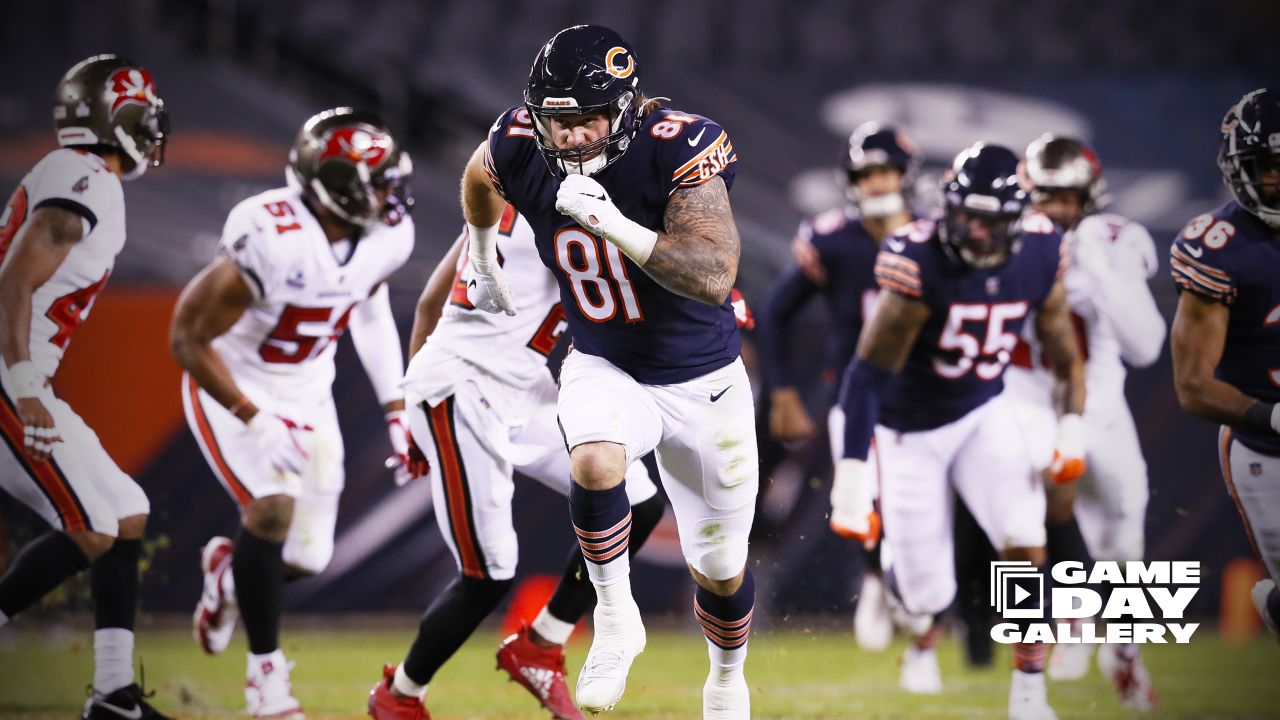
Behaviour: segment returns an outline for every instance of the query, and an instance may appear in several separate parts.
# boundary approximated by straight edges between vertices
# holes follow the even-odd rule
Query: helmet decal
[[[388,135],[370,131],[357,127],[339,127],[327,132],[323,139],[325,146],[317,161],[321,163],[331,158],[336,158],[355,165],[363,162],[372,168],[380,165],[386,158],[392,146],[392,140]]]
[[[155,103],[157,99],[154,88],[153,80],[149,72],[143,68],[123,68],[114,72],[107,81],[108,91],[114,94],[110,110],[110,114],[113,119],[120,108],[128,104],[136,104],[144,107]]]
[[[635,69],[635,65],[634,60],[627,48],[616,46],[607,51],[605,55],[605,60],[606,72],[611,75],[617,78],[624,79],[630,77],[633,73]],[[615,60],[619,56],[625,56],[626,62],[625,67],[618,67]]]

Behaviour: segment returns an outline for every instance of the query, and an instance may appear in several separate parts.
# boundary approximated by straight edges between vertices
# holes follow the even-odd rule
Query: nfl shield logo
[[[1251,475],[1255,477],[1261,476],[1262,472],[1262,466],[1260,462],[1252,462],[1249,467]]]
[[[991,277],[986,279],[986,284],[985,288],[988,295],[993,296],[999,293],[999,277]]]

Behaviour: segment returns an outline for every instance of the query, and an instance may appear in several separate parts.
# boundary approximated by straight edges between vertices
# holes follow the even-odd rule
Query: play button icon
[[[1019,585],[1014,585],[1014,598],[1013,605],[1019,605],[1026,599],[1031,596],[1031,593]]]

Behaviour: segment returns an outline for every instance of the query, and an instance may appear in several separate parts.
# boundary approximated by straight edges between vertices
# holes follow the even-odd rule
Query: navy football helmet
[[[841,164],[846,179],[846,194],[850,201],[858,206],[863,215],[871,217],[881,217],[903,211],[905,207],[904,194],[910,191],[919,162],[917,148],[903,133],[890,126],[882,126],[874,122],[866,122],[857,127],[847,141]],[[857,186],[858,178],[869,169],[878,167],[894,167],[902,174],[902,193],[876,198],[860,198]]]
[[[1280,91],[1263,88],[1249,93],[1227,111],[1221,126],[1222,142],[1218,156],[1218,163],[1224,181],[1240,206],[1258,217],[1273,228],[1280,228]]]
[[[414,203],[410,183],[413,171],[411,160],[392,136],[385,122],[373,112],[341,107],[315,114],[300,129],[290,152],[286,175],[290,185],[299,189],[308,201],[319,204],[346,222],[368,231],[381,222],[395,225],[411,210]]]
[[[1048,200],[1050,191],[1061,190],[1073,191],[1079,194],[1083,216],[1095,212],[1101,205],[1106,185],[1101,164],[1095,152],[1083,142],[1074,138],[1046,133],[1028,145],[1022,169],[1024,180],[1030,187],[1032,201],[1038,203]]]
[[[164,101],[157,94],[152,76],[146,68],[128,59],[112,54],[104,54],[87,58],[70,69],[58,83],[53,100],[53,117],[59,143],[62,147],[104,148],[112,150],[119,156],[126,180],[134,179],[151,167],[159,167],[164,162],[164,150],[169,134],[169,123]]]
[[[571,173],[589,175],[599,172],[623,155],[641,124],[639,102],[639,65],[632,47],[617,33],[605,27],[590,25],[578,25],[560,31],[547,42],[535,57],[524,96],[525,104],[536,130],[535,136],[544,158],[553,174],[561,178]],[[609,123],[608,134],[581,147],[564,149],[556,148],[551,139],[550,118],[582,115],[598,111],[604,113]]]
[[[957,155],[950,170],[944,178],[942,188],[945,199],[944,219],[940,229],[943,246],[952,257],[972,267],[987,268],[1000,266],[1018,248],[1021,220],[1029,201],[1028,194],[1019,181],[1018,173],[1019,159],[1008,147],[978,142]]]

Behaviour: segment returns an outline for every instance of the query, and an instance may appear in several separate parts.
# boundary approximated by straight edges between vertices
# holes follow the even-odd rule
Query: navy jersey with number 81
[[[657,385],[684,382],[726,366],[738,357],[741,342],[729,299],[717,307],[672,293],[659,285],[611,243],[587,231],[554,207],[560,181],[549,171],[538,148],[527,109],[519,105],[503,113],[490,131],[483,163],[495,187],[532,225],[540,258],[556,277],[575,350],[607,359],[640,382]],[[648,114],[626,152],[619,159],[594,176],[626,217],[657,232],[663,229],[664,212],[670,195],[682,188],[697,186],[720,176],[728,189],[733,183],[736,155],[726,132],[710,119],[663,109]]]

